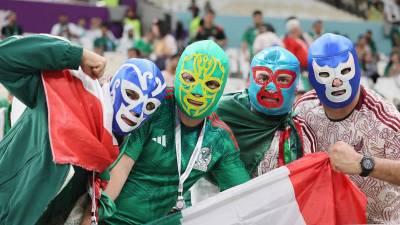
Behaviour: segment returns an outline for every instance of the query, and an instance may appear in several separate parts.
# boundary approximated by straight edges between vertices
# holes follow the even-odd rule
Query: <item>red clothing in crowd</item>
[[[306,43],[306,42],[299,38],[295,38],[287,36],[283,40],[285,48],[295,55],[298,59],[300,62],[301,68],[303,69],[307,69],[307,63],[308,47]]]

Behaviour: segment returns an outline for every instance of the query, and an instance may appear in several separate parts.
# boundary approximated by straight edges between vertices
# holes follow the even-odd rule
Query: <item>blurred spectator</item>
[[[371,52],[371,50],[368,44],[367,45],[367,40],[365,36],[364,35],[360,35],[362,36],[359,36],[358,40],[357,40],[355,48],[356,50],[359,62],[363,61],[362,60],[362,56],[367,52]]]
[[[254,11],[252,16],[253,20],[253,26],[249,27],[242,36],[242,43],[241,45],[242,53],[247,55],[248,60],[249,62],[253,55],[253,44],[258,34],[261,34],[260,29],[263,24],[263,16],[261,11],[259,10],[255,10],[257,11]]]
[[[370,79],[375,83],[379,77],[379,76],[377,68],[377,63],[376,59],[372,53],[373,52],[365,52],[363,56],[362,57],[361,66],[363,74],[362,72],[362,74]]]
[[[199,7],[197,5],[196,0],[191,0],[191,3],[189,7],[188,8],[189,11],[191,11],[195,9],[197,9],[197,11],[199,11]]]
[[[220,46],[225,47],[226,45],[226,37],[223,28],[220,27],[214,24],[215,14],[213,10],[209,10],[204,17],[203,24],[199,29],[196,36],[195,40],[197,41],[210,39],[216,41]]]
[[[165,21],[161,20],[157,20],[153,22],[152,29],[153,34],[155,38],[154,43],[154,56],[153,58],[156,64],[159,68],[160,70],[164,70],[165,68],[165,61],[168,57],[173,55],[177,53],[177,44],[175,39],[173,35],[170,34],[169,29]]]
[[[375,42],[373,39],[373,34],[371,30],[367,30],[367,32],[366,32],[364,37],[365,37],[367,43],[373,55],[375,55],[377,52],[377,50]]]
[[[103,23],[100,28],[101,30],[101,37],[97,38],[94,42],[94,46],[95,50],[96,53],[101,54],[108,51],[115,51],[116,45],[112,39],[110,38],[108,34],[109,30],[108,24],[104,23]]]
[[[384,20],[384,32],[385,36],[391,35],[390,34],[391,30],[396,23],[397,25],[400,21],[400,13],[399,0],[393,1],[395,0],[382,0],[383,4]]]
[[[154,36],[152,32],[147,32],[145,35],[145,36],[138,40],[135,40],[134,47],[135,48],[136,48],[141,52],[141,56],[144,58],[148,58],[153,51],[153,44]]]
[[[140,39],[141,35],[141,24],[140,20],[137,16],[135,11],[131,8],[128,8],[126,14],[126,16],[124,20],[124,31],[127,29],[133,29],[135,39]],[[125,26],[128,26],[128,28],[125,28]]]
[[[286,49],[287,49],[297,57],[300,62],[301,68],[302,70],[306,70],[307,68],[308,43],[306,40],[305,36],[302,32],[300,25],[300,21],[295,17],[290,17],[289,19],[288,17],[286,24],[286,28],[287,32],[283,40],[284,45]]]
[[[178,63],[180,56],[180,54],[175,54],[167,59],[166,64],[166,69],[162,71],[163,76],[167,85],[167,87],[172,87],[174,86],[175,74]]]
[[[204,9],[205,12],[211,11],[214,11],[212,7],[211,2],[208,0],[205,2]]]
[[[190,21],[189,34],[190,40],[192,40],[196,37],[198,29],[199,29],[200,25],[201,17],[200,19],[199,12],[199,8],[196,6],[191,8],[192,18],[191,23]]]
[[[128,59],[133,58],[141,58],[142,56],[140,50],[136,48],[131,48],[127,50],[127,57]]]
[[[85,35],[86,31],[86,19],[82,17],[82,18],[79,19],[77,24],[76,28],[79,34],[79,36],[81,36]]]
[[[135,45],[134,44],[134,43],[136,39],[134,36],[134,30],[133,28],[129,26],[126,26],[123,28],[127,29],[124,33],[123,31],[123,35],[121,38],[119,42],[118,49],[119,52],[126,52]]]
[[[388,63],[385,68],[384,72],[384,76],[388,76],[388,77],[392,76],[396,76],[400,74],[400,61],[399,52],[397,51],[392,51],[390,55],[390,59]]]
[[[368,10],[367,15],[368,20],[375,21],[383,21],[384,18],[383,13],[383,3],[380,1],[375,0],[370,6]]]
[[[103,5],[109,7],[115,7],[119,5],[119,0],[101,0],[102,4]]]
[[[188,35],[187,29],[186,31],[183,24],[181,21],[177,21],[176,29],[175,30],[174,35],[176,39],[178,48],[178,52],[183,50],[188,42],[186,42]]]
[[[256,54],[260,51],[268,47],[277,46],[283,46],[283,43],[281,39],[274,33],[274,29],[270,29],[272,27],[267,24],[263,24],[265,25],[261,25],[259,30],[260,34],[255,38],[253,45],[252,54]]]
[[[398,27],[399,26],[392,26],[392,28],[390,32],[390,36],[392,47],[393,48],[395,48],[400,49],[400,33]]]
[[[51,34],[56,36],[60,36],[65,38],[73,42],[78,43],[79,43],[79,30],[78,30],[76,25],[72,23],[69,22],[69,18],[67,15],[63,14],[62,13],[59,17],[59,22],[54,25],[53,26],[51,30]]]
[[[17,16],[15,12],[10,12],[6,18],[8,24],[1,29],[1,34],[3,38],[6,38],[15,35],[22,35],[23,33],[22,27],[21,26],[17,24]]]
[[[312,30],[309,34],[313,40],[317,39],[318,38],[324,33],[324,29],[323,22],[322,20],[317,20],[313,23],[312,28]]]
[[[100,26],[101,28],[102,21],[101,19],[97,17],[94,17],[90,19],[90,26],[88,30],[87,29],[83,37],[81,37],[81,42],[84,48],[86,48],[90,50],[93,50],[94,46],[94,42],[97,38],[101,37],[101,31]]]

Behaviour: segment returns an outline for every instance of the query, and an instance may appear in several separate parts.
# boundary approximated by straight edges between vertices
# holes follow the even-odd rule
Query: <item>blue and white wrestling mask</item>
[[[116,134],[124,136],[141,126],[145,120],[149,118],[151,114],[155,112],[158,107],[165,96],[165,91],[166,85],[163,77],[160,71],[154,63],[148,60],[132,58],[127,60],[119,69],[111,81],[110,88],[114,112],[114,116],[113,120],[112,129]]]
[[[350,104],[357,95],[360,85],[360,81],[361,73],[356,52],[354,47],[352,41],[345,37],[338,35],[327,33],[316,39],[310,47],[308,55],[308,63],[309,79],[311,84],[315,90],[321,103],[331,108],[342,108]]]
[[[298,59],[291,53],[287,50],[281,47],[271,47],[263,50],[255,55],[251,63],[249,95],[251,105],[258,111],[268,115],[283,115],[290,112],[294,101],[297,84],[300,76],[300,65]]]

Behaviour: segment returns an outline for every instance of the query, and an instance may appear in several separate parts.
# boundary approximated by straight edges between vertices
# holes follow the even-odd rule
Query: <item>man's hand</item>
[[[355,151],[353,147],[346,143],[342,141],[338,141],[329,148],[328,152],[330,159],[330,161],[332,166],[335,171],[342,172],[350,175],[357,174],[357,175],[361,173],[361,167],[360,162],[363,156]]]
[[[82,56],[81,67],[84,73],[88,74],[90,76],[94,79],[98,79],[99,78],[103,75],[106,64],[106,62],[105,58],[95,53],[85,49],[84,48]]]

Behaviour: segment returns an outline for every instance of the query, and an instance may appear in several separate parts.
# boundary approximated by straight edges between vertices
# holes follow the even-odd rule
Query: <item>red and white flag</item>
[[[81,71],[62,70],[64,71],[45,71],[42,76],[45,90],[48,109],[48,122],[50,142],[53,155],[53,159],[56,163],[77,165],[91,171],[102,172],[117,158],[119,152],[117,144],[112,134],[112,120],[113,110],[110,97],[105,95],[110,91],[107,90],[103,91],[98,81],[92,79]]]
[[[178,213],[151,223],[160,225],[173,224],[196,225],[212,224],[225,225],[263,225],[268,224],[281,225],[292,224],[301,225],[306,224],[310,225],[317,224],[361,224],[366,223],[366,207],[367,201],[365,196],[349,179],[346,175],[333,171],[326,153],[318,153],[308,155],[286,166],[281,167],[239,186],[232,188],[182,211]]]

